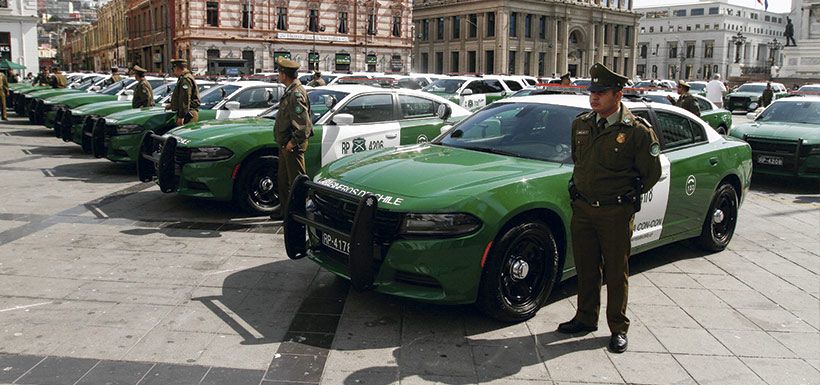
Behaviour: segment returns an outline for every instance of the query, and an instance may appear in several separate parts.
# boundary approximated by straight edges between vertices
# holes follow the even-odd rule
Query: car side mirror
[[[452,113],[452,108],[448,105],[443,103],[439,105],[439,106],[436,113],[437,117],[443,120],[447,120],[451,115]]]
[[[461,94],[462,96],[466,96],[473,95],[473,90],[471,89],[464,89]]]
[[[349,125],[354,123],[354,119],[353,115],[349,114],[338,114],[334,116],[333,121],[335,123],[338,125]]]
[[[757,116],[757,113],[753,112],[748,112],[750,113],[747,113],[746,117],[751,120],[755,120]]]
[[[239,110],[240,108],[241,107],[239,102],[235,101],[230,101],[225,104],[225,108],[230,111]]]
[[[454,126],[449,124],[447,125],[443,125],[440,129],[440,134],[444,134],[452,128]]]

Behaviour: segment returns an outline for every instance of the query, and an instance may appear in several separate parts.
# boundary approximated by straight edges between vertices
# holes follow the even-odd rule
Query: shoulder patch
[[[656,157],[660,155],[660,145],[657,143],[652,143],[650,147],[650,155],[653,155],[651,156]]]

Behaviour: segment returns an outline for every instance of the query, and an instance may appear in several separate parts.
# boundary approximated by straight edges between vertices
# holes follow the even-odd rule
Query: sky
[[[695,4],[699,2],[696,0],[634,0],[634,6],[637,7],[690,4]],[[790,12],[792,0],[769,0],[769,7],[767,11],[779,13],[786,13]],[[761,10],[765,8],[754,0],[730,0],[729,3],[736,5],[742,5],[748,7],[750,7]]]

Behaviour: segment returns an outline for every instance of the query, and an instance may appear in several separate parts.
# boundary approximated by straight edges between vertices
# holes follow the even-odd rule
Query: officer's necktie
[[[607,122],[605,118],[600,118],[597,123],[596,131],[596,135],[604,131],[606,126],[606,122]]]

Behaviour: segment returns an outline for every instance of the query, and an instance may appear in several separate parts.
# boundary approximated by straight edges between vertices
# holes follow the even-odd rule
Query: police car
[[[260,117],[225,121],[202,122],[177,128],[164,135],[146,135],[141,146],[138,166],[140,180],[147,181],[156,176],[162,192],[176,192],[182,195],[220,200],[233,200],[240,208],[252,213],[267,213],[279,206],[275,174],[278,148],[273,135],[276,108],[272,108]],[[355,85],[334,85],[310,90],[308,97],[314,124],[314,135],[310,138],[305,157],[308,172],[311,176],[323,165],[351,154],[406,144],[424,143],[436,137],[444,125],[454,123],[469,115],[469,111],[439,97],[418,91],[399,89],[384,89]]]
[[[521,321],[532,317],[545,302],[554,284],[575,274],[569,225],[572,212],[567,188],[573,169],[571,154],[571,125],[576,116],[590,110],[587,95],[541,95],[506,99],[494,103],[473,114],[428,143],[355,154],[324,166],[312,180],[302,176],[295,181],[284,227],[286,253],[293,259],[308,257],[338,276],[350,279],[354,287],[425,301],[449,304],[476,303],[486,314],[503,321]],[[670,105],[628,101],[624,103],[634,114],[651,122],[660,140],[662,173],[659,182],[641,198],[642,209],[636,214],[632,250],[636,253],[692,237],[706,250],[721,250],[729,244],[737,222],[739,207],[748,191],[752,169],[751,148],[743,141],[723,136],[689,112]],[[608,156],[624,156],[622,151]]]
[[[487,75],[485,76],[452,76],[436,80],[431,84],[423,88],[423,91],[431,93],[445,98],[459,105],[472,111],[477,110],[486,105],[511,95],[515,92],[524,88],[527,85],[521,81],[515,79],[498,76]]]

